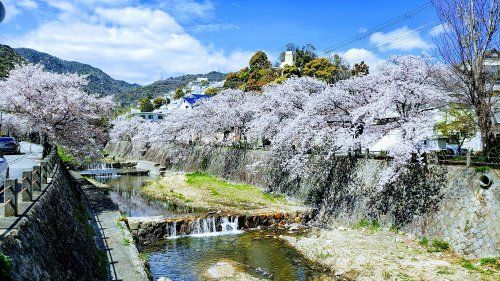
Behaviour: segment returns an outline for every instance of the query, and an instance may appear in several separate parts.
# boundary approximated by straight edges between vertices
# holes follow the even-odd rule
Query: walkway
[[[82,187],[89,200],[89,204],[93,211],[94,221],[94,226],[99,233],[102,239],[98,242],[101,248],[106,250],[109,263],[110,280],[136,281],[149,280],[145,271],[143,262],[139,258],[139,254],[135,245],[132,237],[126,225],[120,221],[121,215],[117,207],[111,200],[106,191],[89,184],[80,176],[72,171],[73,176],[78,179],[79,182],[83,183]]]
[[[22,171],[31,171],[32,167],[39,164],[42,156],[43,149],[41,145],[34,144],[26,142],[20,142],[21,148],[21,155],[5,155],[6,160],[9,165],[10,173],[10,178],[16,178],[20,180],[22,177]]]

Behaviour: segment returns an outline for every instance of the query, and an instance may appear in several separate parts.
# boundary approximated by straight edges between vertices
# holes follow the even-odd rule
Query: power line
[[[366,38],[377,32],[384,30],[401,22],[411,18],[418,14],[432,8],[432,4],[429,0],[422,5],[399,16],[377,26],[371,28],[365,32],[354,36],[336,44],[323,50],[323,52],[327,55],[332,52],[342,48],[355,42]]]
[[[373,46],[366,48],[362,48],[373,53],[380,54],[383,50],[382,51],[379,49],[383,49],[385,45],[392,45],[390,44],[396,45],[403,42],[408,39],[412,38],[413,36],[418,34],[421,32],[425,32],[433,28],[438,22],[434,21],[434,22],[429,23],[422,26],[414,30],[409,31],[401,34],[396,38],[392,38],[381,42],[379,42]],[[351,60],[355,60],[363,58],[365,56],[360,54],[360,55],[351,56],[345,57]]]

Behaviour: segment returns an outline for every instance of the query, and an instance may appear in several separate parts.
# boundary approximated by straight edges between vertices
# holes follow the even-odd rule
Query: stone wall
[[[270,155],[267,151],[206,147],[184,147],[165,145],[152,147],[134,146],[127,142],[108,143],[107,151],[117,159],[146,160],[155,162],[170,169],[189,171],[202,170],[235,181],[245,182],[257,185],[267,190],[295,197],[318,209],[317,219],[327,226],[338,223],[352,225],[362,219],[375,220],[387,227],[392,226],[420,237],[437,238],[447,240],[455,251],[471,258],[500,255],[500,220],[498,216],[500,203],[500,170],[491,170],[485,173],[477,172],[472,168],[453,166],[430,166],[426,169],[415,167],[409,172],[400,176],[396,181],[379,191],[376,187],[376,183],[387,163],[380,160],[351,159],[346,157],[338,157],[331,160],[316,157],[310,161],[308,168],[312,171],[308,178],[289,180],[287,173],[267,163],[278,163],[280,159],[270,159]],[[484,174],[494,181],[488,188],[481,189],[478,178]]]
[[[20,219],[15,228],[4,237],[0,238],[0,252],[11,258],[14,269],[11,275],[11,280],[103,280],[99,273],[101,259],[99,259],[93,235],[93,229],[88,223],[89,218],[84,201],[83,194],[68,172],[62,168],[56,169],[52,182],[26,215]]]

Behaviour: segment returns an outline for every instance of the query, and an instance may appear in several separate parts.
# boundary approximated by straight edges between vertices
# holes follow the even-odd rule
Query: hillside
[[[206,74],[197,74],[193,75],[191,74],[168,78],[163,80],[157,81],[149,85],[143,86],[124,93],[120,95],[120,99],[126,102],[130,102],[136,100],[138,100],[143,97],[150,97],[152,98],[166,94],[171,91],[173,91],[177,88],[197,79],[197,78],[204,77],[208,78],[210,82],[217,81],[224,81],[226,74],[218,72],[213,71]]]
[[[4,45],[0,45],[0,78],[5,77],[7,76],[10,71],[14,66],[16,64],[23,62],[24,60],[19,54],[15,52],[15,50],[8,46]]]
[[[8,73],[16,63],[26,61],[37,64],[42,64],[46,70],[58,73],[76,73],[88,76],[89,83],[85,88],[86,92],[104,95],[115,95],[117,101],[123,104],[130,104],[144,97],[154,97],[161,96],[200,77],[206,77],[211,81],[221,81],[225,79],[226,74],[213,71],[206,74],[189,74],[157,81],[149,85],[143,86],[136,84],[131,84],[124,81],[114,79],[103,71],[90,65],[72,61],[63,60],[49,54],[26,48],[20,48],[14,49],[5,45],[0,45],[0,77],[6,77]]]
[[[114,79],[100,69],[93,67],[89,65],[77,62],[63,60],[51,55],[31,49],[23,48],[14,49],[23,58],[32,63],[36,63],[44,65],[45,69],[57,73],[75,73],[88,75],[89,84],[84,89],[89,92],[104,95],[109,95],[113,94],[118,96],[123,93],[139,87],[137,84],[131,84],[124,81]]]

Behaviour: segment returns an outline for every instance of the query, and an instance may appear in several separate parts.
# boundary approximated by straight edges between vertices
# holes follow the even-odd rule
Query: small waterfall
[[[169,228],[168,232],[169,238],[176,238],[177,236],[177,222],[176,221],[172,222],[169,226]]]
[[[219,218],[213,217],[206,217],[208,218],[197,219],[189,225],[181,225],[181,234],[184,235],[198,237],[205,237],[222,235],[233,234],[239,234],[244,231],[238,230],[238,217],[223,217]],[[171,223],[169,223],[168,238],[175,238],[179,237],[176,230],[177,225],[176,221]]]
[[[99,162],[95,163],[89,164],[85,166],[86,170],[100,170],[113,169],[113,165],[109,163],[102,163]]]
[[[230,218],[224,217],[220,219],[222,220],[221,224],[222,228],[222,232],[226,232],[237,231],[238,229],[238,218],[236,217]]]

